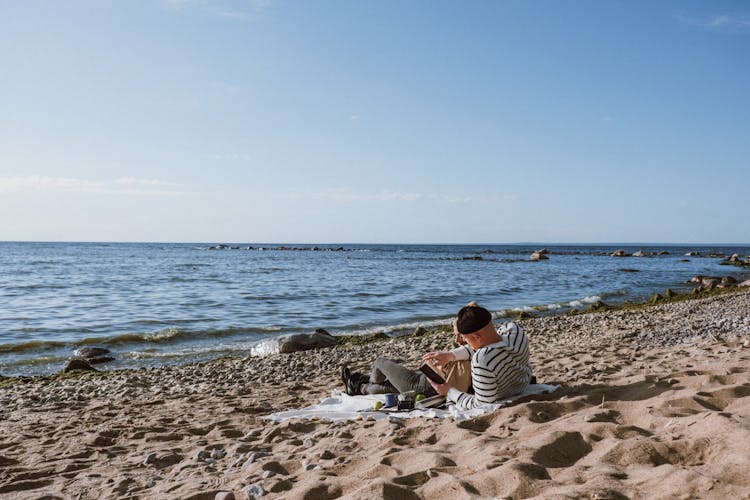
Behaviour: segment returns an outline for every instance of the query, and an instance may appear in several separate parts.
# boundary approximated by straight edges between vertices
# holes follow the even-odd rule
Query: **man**
[[[454,324],[454,332],[465,340],[466,344],[451,351],[431,352],[424,355],[424,361],[442,365],[450,361],[471,359],[471,372],[474,395],[462,392],[447,384],[439,384],[429,381],[437,393],[454,402],[459,409],[469,409],[486,404],[495,403],[507,397],[522,392],[532,380],[532,372],[529,360],[529,351],[528,340],[522,328],[511,321],[496,331],[490,312],[472,302],[460,310]]]
[[[420,372],[414,372],[386,358],[378,358],[375,362],[370,377],[357,373],[352,374],[347,367],[342,367],[342,379],[349,395],[364,394],[374,394],[414,390],[429,396],[436,393],[445,396],[460,409],[467,409],[501,400],[505,397],[522,392],[529,384],[532,376],[529,361],[528,339],[521,328],[511,321],[496,332],[489,311],[473,302],[460,310],[453,324],[457,342],[466,344],[451,351],[431,352],[424,355],[423,360],[441,366],[453,360],[471,360],[472,383],[475,394],[468,394],[446,384],[439,385],[432,382]]]

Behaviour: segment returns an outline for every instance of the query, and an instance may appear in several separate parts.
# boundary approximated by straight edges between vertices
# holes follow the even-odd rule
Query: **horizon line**
[[[414,245],[437,246],[476,246],[480,245],[499,246],[581,246],[709,246],[746,246],[750,247],[750,243],[732,242],[646,242],[640,241],[626,242],[622,241],[606,242],[553,242],[547,241],[509,242],[455,242],[451,243],[439,242],[302,242],[260,242],[220,240],[198,241],[148,241],[144,240],[132,241],[56,240],[0,240],[0,243],[59,243],[82,244],[170,244],[233,245],[361,245]]]

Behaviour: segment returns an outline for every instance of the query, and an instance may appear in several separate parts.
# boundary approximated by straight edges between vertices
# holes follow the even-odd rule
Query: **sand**
[[[539,381],[563,385],[558,392],[459,423],[424,419],[343,422],[305,421],[269,422],[261,415],[312,404],[339,387],[338,368],[342,362],[363,370],[376,355],[387,355],[414,365],[424,351],[450,345],[447,333],[262,358],[231,359],[173,368],[117,372],[11,384],[0,387],[0,495],[4,498],[222,498],[253,498],[261,494],[268,498],[528,498],[750,498],[750,290],[719,296],[632,310],[522,320],[532,343],[532,358]]]

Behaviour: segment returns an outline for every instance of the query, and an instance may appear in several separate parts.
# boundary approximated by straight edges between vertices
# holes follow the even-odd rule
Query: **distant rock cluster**
[[[207,248],[207,250],[234,250],[257,251],[333,251],[337,252],[352,251],[354,249],[349,249],[342,246],[334,247],[318,247],[320,246],[304,247],[278,246],[273,247],[233,246],[219,244]]]
[[[732,276],[718,277],[711,276],[695,275],[687,283],[694,283],[698,285],[694,291],[699,291],[716,288],[727,288],[736,286],[745,287],[750,286],[750,280],[746,280],[742,282],[738,282],[738,280]]]
[[[643,257],[656,256],[669,255],[669,252],[665,250],[662,250],[658,252],[644,252],[643,250],[639,250],[631,254],[622,249],[619,249],[609,254],[609,256],[616,257],[630,257],[628,256],[637,257]]]

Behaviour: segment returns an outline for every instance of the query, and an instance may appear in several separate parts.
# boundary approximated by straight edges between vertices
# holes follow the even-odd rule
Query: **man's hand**
[[[429,352],[423,355],[423,361],[435,364],[441,367],[450,362],[455,360],[455,356],[454,353],[447,351],[440,351],[438,352]]]
[[[443,396],[447,396],[448,392],[452,386],[450,384],[446,383],[442,384],[438,384],[429,379],[427,379],[432,386],[439,395]]]

